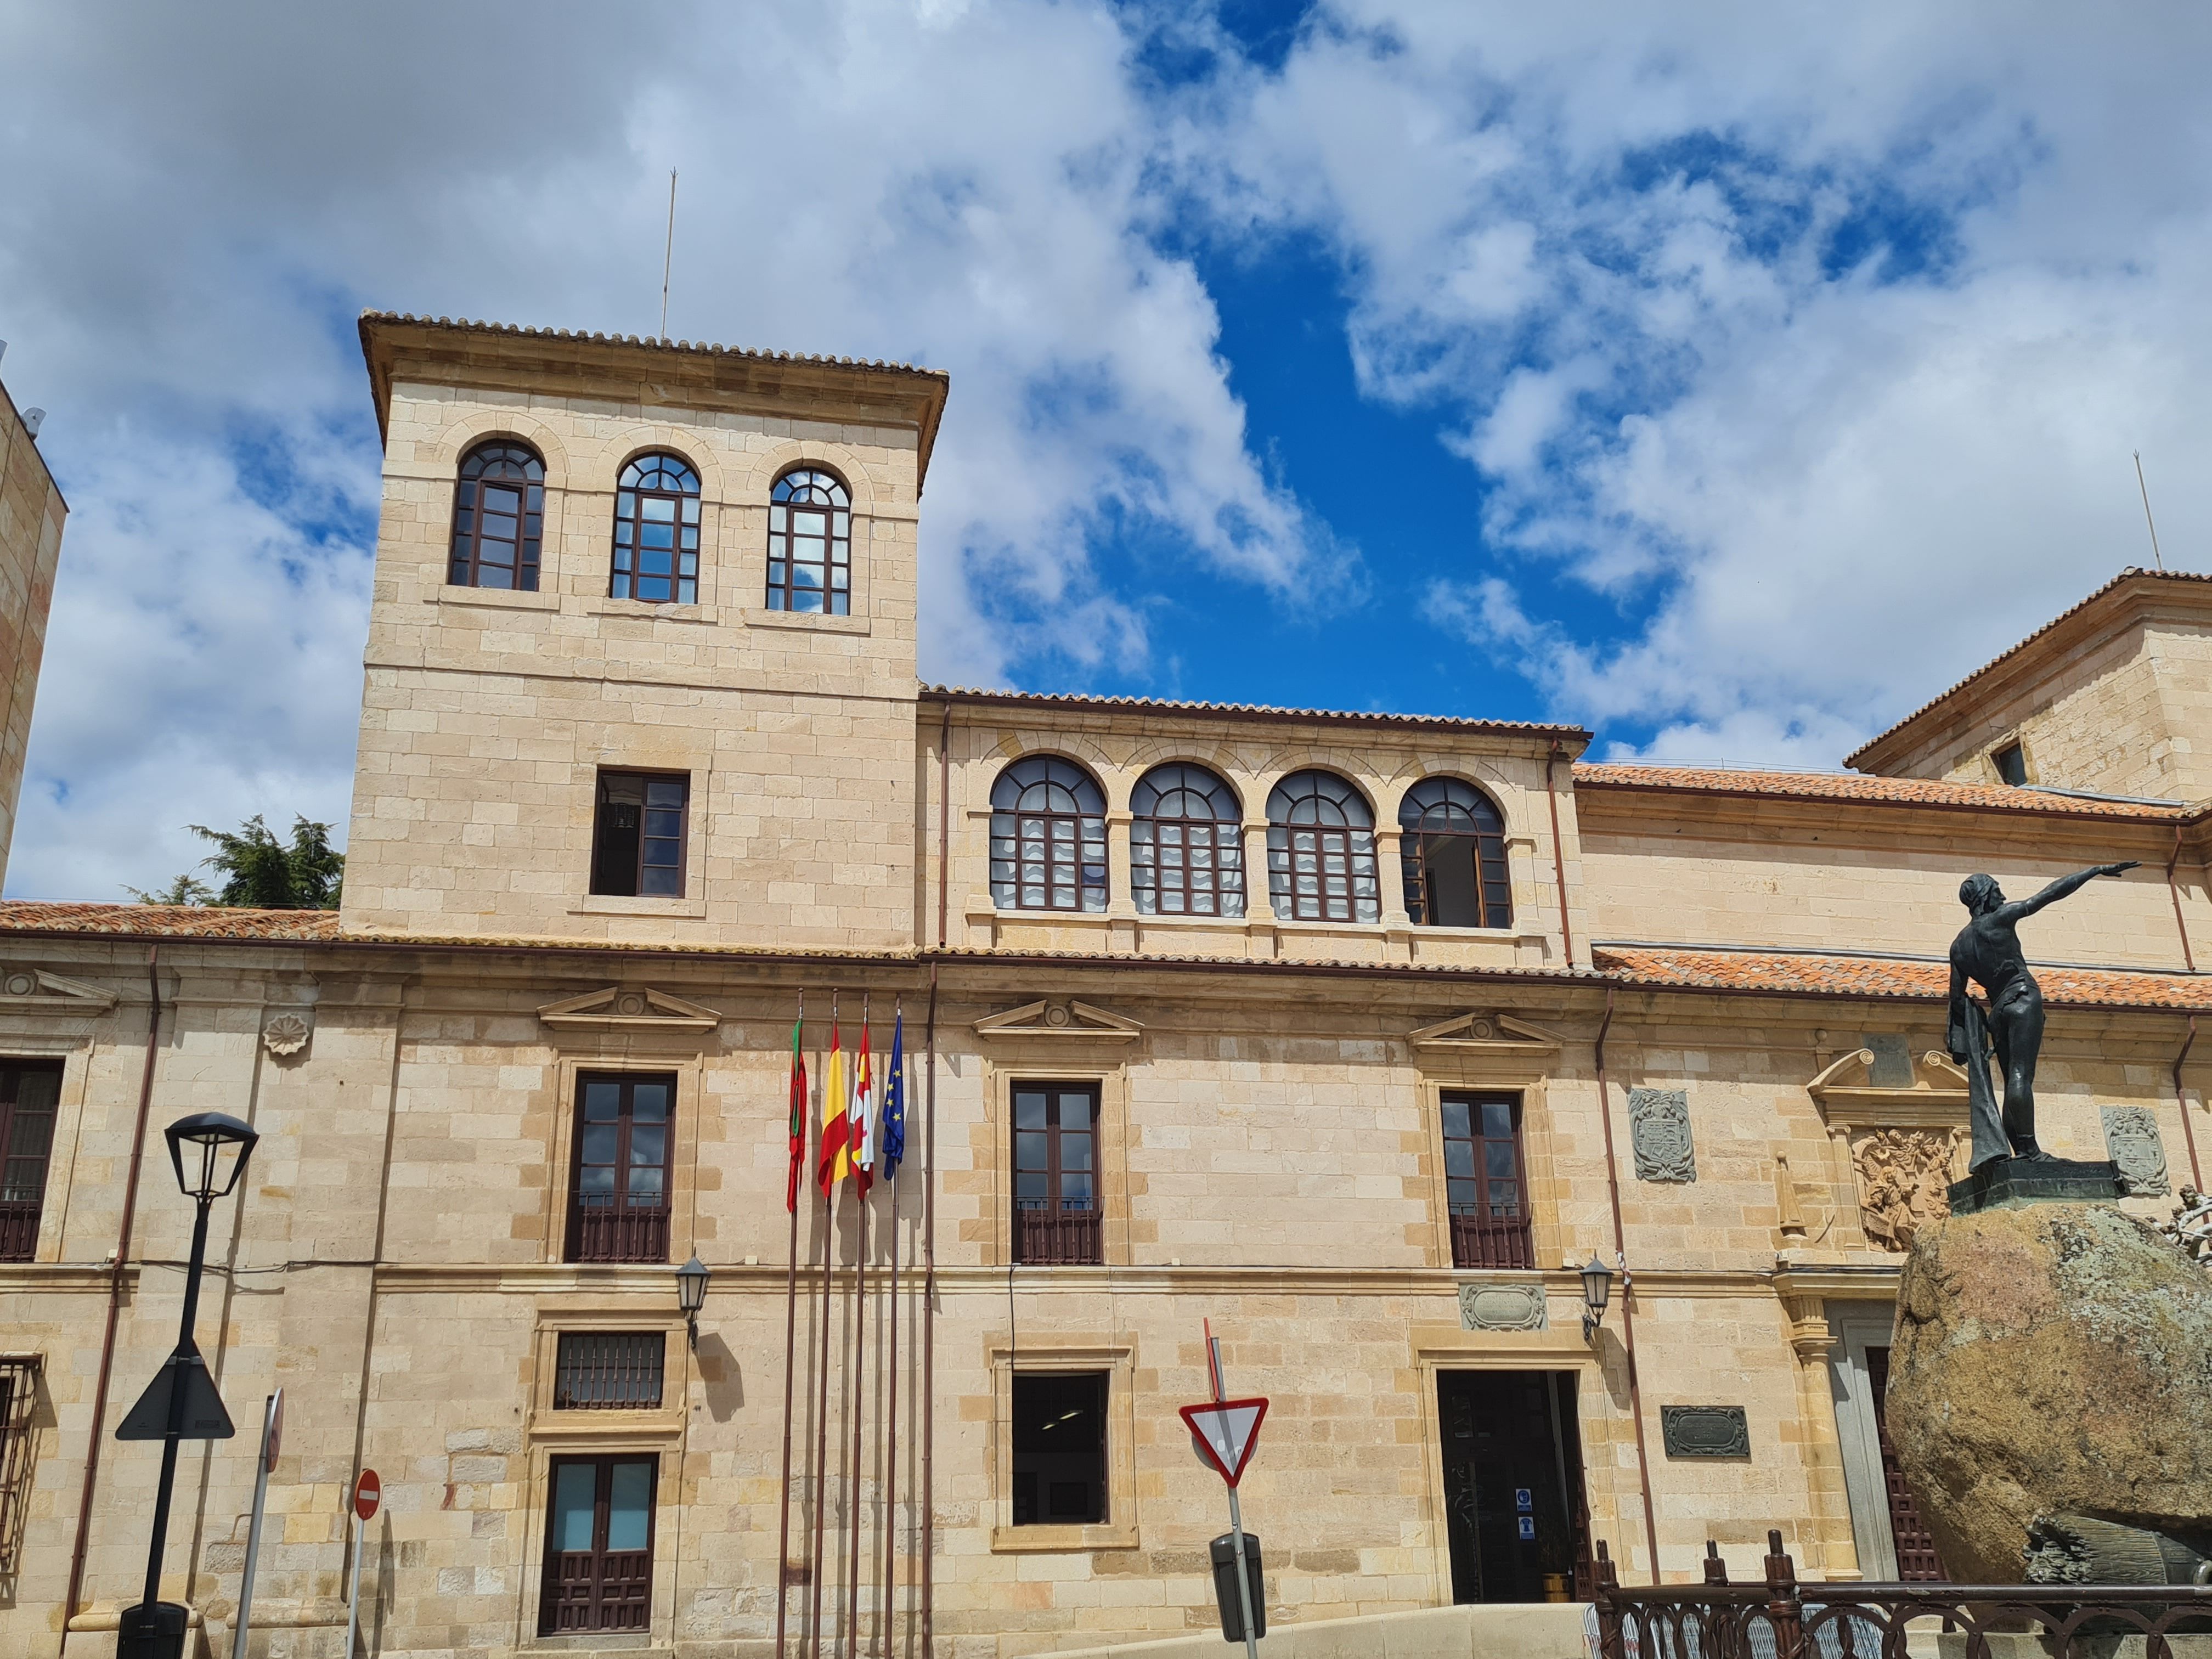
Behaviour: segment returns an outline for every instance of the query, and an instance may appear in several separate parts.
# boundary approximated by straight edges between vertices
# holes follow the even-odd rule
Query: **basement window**
[[[2001,781],[2008,786],[2021,787],[2027,782],[2024,749],[2021,743],[2015,740],[2000,745],[1990,752],[1990,759]]]
[[[1016,1373],[1011,1379],[1012,1522],[1015,1526],[1103,1524],[1107,1519],[1106,1407],[1109,1375],[1103,1371],[1072,1374]]]

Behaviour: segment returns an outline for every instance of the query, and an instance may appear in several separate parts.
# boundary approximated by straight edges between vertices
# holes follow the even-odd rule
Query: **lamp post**
[[[1579,1270],[1583,1287],[1585,1309],[1581,1323],[1586,1342],[1595,1342],[1608,1304],[1613,1272],[1595,1252],[1590,1261]]]
[[[118,1431],[118,1438],[161,1438],[164,1445],[142,1603],[122,1611],[118,1627],[118,1659],[182,1659],[186,1628],[186,1608],[157,1599],[179,1444],[183,1438],[229,1437],[232,1430],[195,1343],[194,1329],[211,1205],[234,1189],[258,1136],[248,1124],[222,1113],[200,1113],[180,1118],[164,1132],[180,1189],[197,1206],[177,1346],[154,1382]]]
[[[680,1307],[686,1319],[689,1346],[696,1352],[697,1342],[697,1316],[702,1307],[711,1275],[708,1268],[700,1261],[695,1251],[684,1265],[675,1270]]]

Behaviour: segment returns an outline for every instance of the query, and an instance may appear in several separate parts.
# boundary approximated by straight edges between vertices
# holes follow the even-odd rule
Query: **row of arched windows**
[[[1001,908],[1102,913],[1109,902],[1104,793],[1085,769],[1060,756],[1032,755],[1007,765],[993,787],[990,867],[993,901]],[[1133,788],[1129,884],[1135,908],[1143,915],[1239,918],[1247,913],[1242,805],[1227,781],[1200,765],[1174,762],[1146,772]],[[1371,923],[1380,921],[1380,889],[1372,812],[1364,796],[1348,781],[1328,771],[1305,769],[1280,779],[1267,801],[1267,872],[1274,915],[1286,920]],[[1407,914],[1416,925],[1503,927],[1512,920],[1502,815],[1486,793],[1459,778],[1437,775],[1413,785],[1400,805],[1401,860]]]
[[[539,585],[544,514],[544,462],[535,450],[515,438],[501,437],[478,443],[463,457],[457,478],[448,580],[457,586],[536,591]],[[701,481],[696,469],[676,454],[653,451],[627,462],[617,482],[608,596],[658,603],[696,604],[702,536]],[[850,495],[843,481],[815,464],[790,468],[775,478],[769,495],[766,609],[841,616],[850,613]]]

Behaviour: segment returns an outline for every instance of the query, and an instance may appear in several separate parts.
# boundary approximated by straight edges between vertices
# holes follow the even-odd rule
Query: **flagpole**
[[[787,1207],[790,1213],[787,1260],[786,1374],[778,1554],[776,1567],[778,1597],[776,1625],[776,1659],[786,1659],[788,1601],[788,1553],[796,1358],[796,1316],[798,1226],[798,1180],[803,1175],[806,1136],[803,1052],[804,992],[801,988],[793,1040],[791,1109],[798,1125],[797,1166],[787,1174]]]
[[[932,961],[926,1042],[927,1094],[923,1169],[923,1237],[924,1277],[922,1381],[920,1394],[922,1429],[921,1468],[921,1613],[922,1659],[933,1659],[933,1580],[934,1577],[933,1428],[937,1408],[933,1386],[933,1328],[936,1297],[934,1240],[935,1208],[934,1158],[937,1078],[934,1048],[938,999],[938,966]],[[944,883],[940,880],[940,911],[944,902]],[[940,787],[940,814],[945,810]]]
[[[850,1522],[848,1566],[848,1613],[847,1650],[849,1659],[857,1659],[859,1647],[860,1558],[862,1477],[862,1429],[865,1409],[867,1236],[869,1168],[856,1162],[854,1165],[857,1231],[854,1316],[854,1344],[849,1387],[852,1415]],[[857,1144],[865,1151],[869,1146],[866,1117],[871,1105],[860,1097],[870,1080],[866,1064],[870,1051],[868,996],[865,990],[860,1066],[856,1072],[855,1103],[860,1107]]]
[[[824,1500],[828,1484],[827,1437],[828,1370],[830,1360],[830,1321],[831,1307],[831,1264],[834,1253],[834,1182],[823,1187],[823,1247],[819,1326],[820,1331],[814,1492],[815,1514],[810,1568],[811,1584],[809,1641],[810,1659],[819,1659],[826,1504]],[[836,1051],[838,993],[832,988],[833,1055]],[[836,1079],[834,1064],[825,1076],[825,1096]],[[826,1154],[826,1127],[823,1145]]]
[[[898,1226],[900,1188],[896,1184],[896,1165],[893,1164],[885,1176],[890,1195],[890,1263],[887,1322],[888,1376],[883,1512],[883,1595],[879,1623],[884,1659],[894,1659],[896,1542],[896,1477],[899,1450],[897,1434],[899,1376],[898,1364],[899,1267],[901,1243]],[[902,1001],[895,1006],[894,1055],[889,1087],[899,1102],[902,1157],[906,1098],[902,1038]],[[886,1091],[886,1115],[891,1095]]]

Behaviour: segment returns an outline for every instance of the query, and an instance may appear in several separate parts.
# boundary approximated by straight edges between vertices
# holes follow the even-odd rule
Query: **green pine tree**
[[[179,876],[166,889],[154,894],[126,888],[140,902],[281,908],[331,909],[338,907],[344,857],[329,846],[330,825],[296,817],[289,844],[277,839],[257,814],[232,833],[195,824],[187,827],[217,848],[202,864],[214,868],[224,879],[217,892],[190,873]]]

